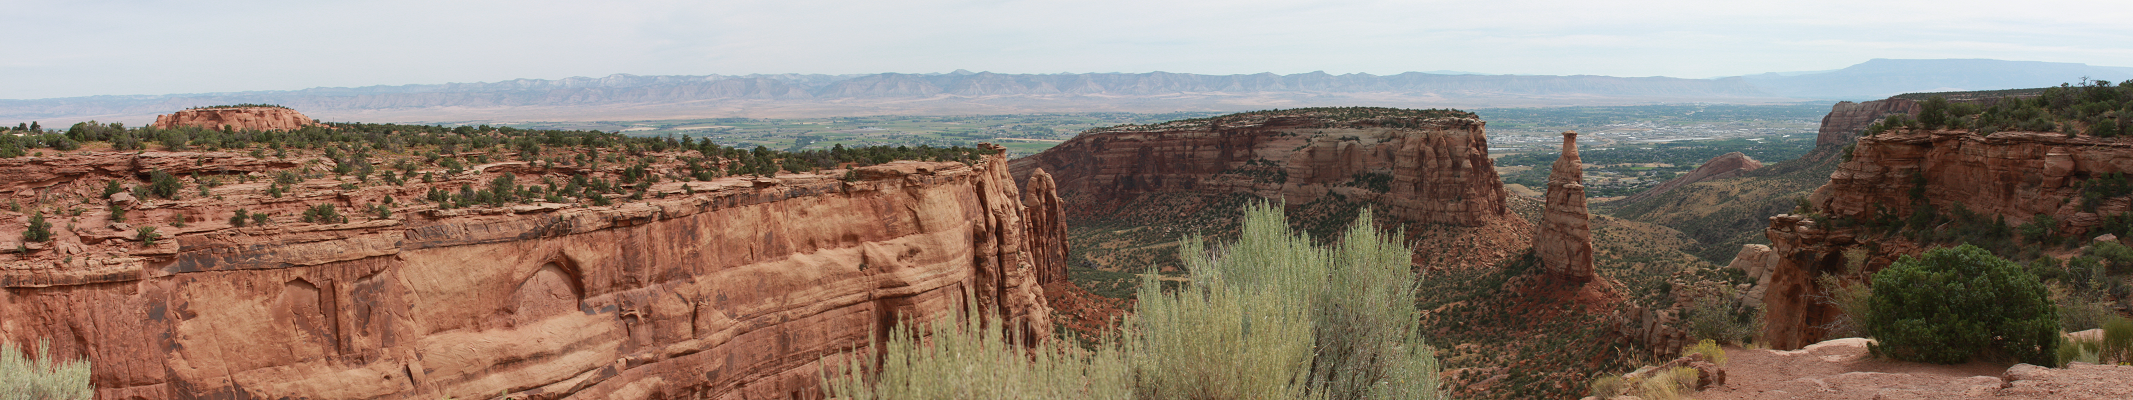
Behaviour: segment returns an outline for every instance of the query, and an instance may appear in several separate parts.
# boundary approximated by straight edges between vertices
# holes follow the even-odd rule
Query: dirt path
[[[2068,369],[2051,369],[2022,364],[2014,365],[1978,362],[1956,365],[1940,365],[1883,360],[1869,357],[1865,339],[1851,338],[1822,342],[1794,352],[1727,348],[1726,383],[1691,395],[1698,399],[1931,399],[1960,398],[2066,399],[2133,399],[2133,366],[2099,366],[2079,363]]]

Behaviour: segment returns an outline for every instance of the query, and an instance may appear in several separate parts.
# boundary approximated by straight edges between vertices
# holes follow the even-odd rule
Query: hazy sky
[[[1210,74],[1310,72],[1388,74],[1409,71],[1451,70],[1522,74],[1709,77],[1767,72],[1837,69],[1873,58],[1986,58],[2133,66],[2133,1],[1527,1],[1511,0],[1447,1],[1111,1],[577,1],[0,1],[0,99],[298,89],[311,87],[417,84],[579,76],[804,73],[948,72],[957,69],[1014,73],[1167,71]]]

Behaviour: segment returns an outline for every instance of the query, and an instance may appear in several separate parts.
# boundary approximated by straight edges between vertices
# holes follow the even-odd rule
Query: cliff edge
[[[503,393],[516,398],[781,398],[818,396],[819,367],[844,352],[864,349],[896,322],[928,320],[965,307],[968,298],[1033,341],[1053,332],[1035,269],[1047,263],[1028,244],[1057,241],[1028,226],[1020,193],[997,147],[976,163],[904,161],[844,170],[648,183],[643,199],[604,205],[537,202],[452,208],[423,201],[425,194],[495,184],[502,176],[533,183],[557,175],[623,173],[619,164],[589,169],[527,162],[490,163],[402,185],[363,183],[327,175],[324,159],[257,159],[229,153],[83,152],[54,157],[0,159],[0,180],[0,195],[23,207],[0,221],[0,239],[12,251],[0,256],[0,336],[21,344],[49,338],[55,355],[88,358],[99,398],[485,398]],[[107,181],[138,182],[153,169],[179,176],[186,190],[175,200],[100,195]],[[51,242],[27,242],[22,237],[29,212],[39,212],[53,224]],[[678,176],[679,161],[669,158],[650,167],[661,176]],[[285,173],[312,177],[280,188],[269,176]],[[252,221],[233,219],[238,209],[269,215]],[[324,205],[346,211],[346,215],[319,214]]]

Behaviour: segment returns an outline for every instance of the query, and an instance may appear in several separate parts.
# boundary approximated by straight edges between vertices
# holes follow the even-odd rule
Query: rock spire
[[[1553,166],[1547,185],[1546,202],[1535,247],[1542,261],[1545,275],[1559,281],[1583,283],[1593,280],[1593,255],[1589,219],[1582,179],[1582,168],[1576,145],[1576,131],[1566,131],[1560,156]]]

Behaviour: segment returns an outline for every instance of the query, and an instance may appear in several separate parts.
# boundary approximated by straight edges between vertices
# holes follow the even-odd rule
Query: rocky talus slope
[[[971,300],[1034,340],[1051,334],[1050,317],[1036,271],[1051,255],[1029,249],[1057,229],[1032,229],[1004,157],[996,153],[976,163],[902,161],[844,171],[655,184],[645,199],[606,206],[546,203],[442,209],[421,200],[427,190],[483,185],[507,173],[529,182],[557,169],[512,161],[487,164],[428,183],[350,185],[354,178],[333,179],[315,159],[256,159],[228,153],[80,152],[54,157],[0,159],[0,193],[21,212],[1,212],[0,305],[0,336],[19,344],[50,339],[54,354],[91,360],[99,399],[213,398],[511,398],[724,399],[817,397],[820,366],[883,335],[894,321],[933,319]],[[131,181],[158,169],[186,178],[193,174],[230,181],[251,174],[253,183],[227,183],[195,196],[189,182],[181,200],[101,198],[105,180]],[[326,176],[294,184],[286,196],[268,196],[268,170],[314,171]],[[51,243],[23,243],[26,219],[38,209],[54,224]],[[299,222],[295,216],[320,205],[334,205],[346,213],[345,221]],[[271,222],[240,227],[226,221],[238,209],[270,213]],[[147,244],[136,228],[154,226],[161,239]],[[108,207],[124,209],[127,222],[112,222]],[[389,217],[370,212],[380,204],[393,211]]]
[[[1585,202],[1581,159],[1577,153],[1576,132],[1563,132],[1563,146],[1558,160],[1553,164],[1547,190],[1546,201],[1542,214],[1538,236],[1535,240],[1535,250],[1542,261],[1543,274],[1551,279],[1580,284],[1594,280],[1590,218]]]
[[[1269,199],[1285,204],[1293,218],[1315,237],[1328,237],[1364,207],[1371,207],[1380,222],[1404,227],[1420,249],[1430,250],[1417,261],[1429,265],[1493,265],[1530,244],[1531,226],[1508,211],[1505,191],[1488,157],[1484,122],[1460,112],[1459,117],[1413,114],[1419,110],[1301,109],[1250,113],[1149,125],[1132,125],[1093,130],[1039,154],[1013,161],[1018,178],[1039,169],[1050,172],[1065,203],[1069,226],[1094,238],[1085,241],[1078,235],[1075,245],[1134,250],[1164,246],[1193,231],[1219,235],[1238,206],[1252,199]],[[1099,264],[1142,266],[1166,262],[1163,255],[1113,259]],[[1100,232],[1084,231],[1095,226],[1109,227]]]
[[[218,129],[273,131],[293,130],[308,126],[321,125],[314,120],[292,109],[277,107],[229,107],[227,108],[206,108],[190,109],[157,116],[154,127],[162,129],[171,129],[179,127],[195,127],[207,129]]]

